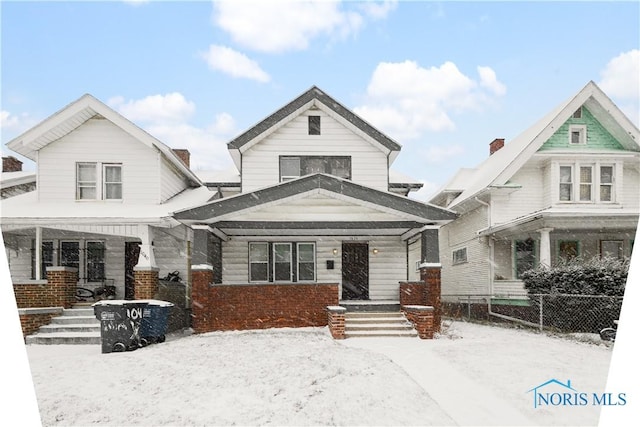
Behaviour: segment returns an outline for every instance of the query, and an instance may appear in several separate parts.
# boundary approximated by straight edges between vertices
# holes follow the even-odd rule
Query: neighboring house
[[[13,156],[2,157],[2,172],[0,178],[0,185],[1,199],[12,197],[35,190],[36,186],[36,173],[31,171],[22,171],[22,162]]]
[[[494,140],[490,147],[490,156],[475,169],[461,169],[429,202],[455,211],[461,216],[440,230],[443,295],[522,296],[525,292],[520,276],[523,272],[542,264],[549,266],[574,257],[629,257],[634,243],[640,208],[640,131],[594,83],[590,82],[584,88],[529,129],[507,144],[501,139]]]
[[[195,229],[193,264],[211,271],[211,281],[219,285],[206,290],[208,301],[230,300],[247,301],[246,308],[235,305],[217,308],[207,315],[219,321],[233,311],[242,313],[257,297],[281,305],[284,319],[292,315],[289,307],[307,303],[286,298],[318,299],[336,304],[341,300],[399,301],[399,282],[420,279],[420,264],[439,265],[437,228],[456,217],[451,211],[405,197],[411,190],[420,188],[421,184],[389,171],[389,167],[401,150],[400,146],[315,86],[230,142],[228,148],[239,173],[201,174],[206,185],[221,192],[223,197],[197,207],[176,212],[173,218]],[[313,292],[322,292],[324,297],[314,296]]]
[[[90,95],[85,95],[8,143],[8,148],[37,163],[37,190],[2,200],[0,221],[13,284],[41,283],[47,277],[47,267],[72,267],[78,270],[78,286],[93,289],[108,280],[117,286],[117,298],[134,298],[134,267],[160,270],[159,275],[178,270],[186,283],[189,270],[189,254],[193,231],[171,217],[172,211],[205,202],[213,196],[179,156],[188,154],[183,150],[177,153]]]

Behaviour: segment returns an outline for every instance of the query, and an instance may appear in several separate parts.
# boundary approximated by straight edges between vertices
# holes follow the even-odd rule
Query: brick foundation
[[[429,306],[409,305],[407,306],[403,306],[403,310],[407,318],[413,325],[421,339],[433,339],[435,331],[434,314],[434,308]]]
[[[327,309],[328,323],[329,329],[331,334],[334,339],[345,339],[345,326],[346,308],[338,306],[328,306]]]
[[[151,267],[136,268],[134,270],[134,299],[154,299],[158,291],[158,275],[159,269]]]
[[[219,330],[237,330],[291,327],[328,326],[327,306],[338,305],[338,284],[294,284],[226,285],[214,284],[213,270],[206,268],[201,269],[192,267],[192,329],[197,333]]]

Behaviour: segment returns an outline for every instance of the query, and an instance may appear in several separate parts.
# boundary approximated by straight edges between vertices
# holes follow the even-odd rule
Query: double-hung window
[[[122,164],[112,163],[86,162],[80,162],[76,164],[76,200],[122,200],[123,195],[122,168]]]
[[[79,280],[85,282],[100,282],[104,280],[105,276],[105,241],[63,240],[49,240],[43,241],[40,249],[41,269],[41,278],[46,278],[46,268],[53,266],[63,266],[77,268]],[[32,278],[36,279],[36,255],[35,240],[33,240],[32,261]]]
[[[597,203],[606,202],[614,202],[615,198],[615,166],[610,164],[602,164],[597,161],[595,162],[573,162],[570,164],[560,164],[558,168],[558,200],[561,202],[593,202]]]
[[[600,202],[612,202],[613,200],[614,171],[614,167],[608,165],[606,166],[600,166],[599,184],[600,188],[599,195],[600,193]]]
[[[316,280],[316,262],[315,243],[303,242],[250,242],[249,247],[249,282],[307,282]]]
[[[559,193],[559,197],[560,201],[573,201],[573,166],[560,166],[560,176]]]
[[[580,166],[580,201],[592,201],[593,175],[593,166]]]

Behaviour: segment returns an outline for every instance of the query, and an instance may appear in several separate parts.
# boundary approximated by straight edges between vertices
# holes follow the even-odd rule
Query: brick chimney
[[[12,156],[7,156],[9,157],[2,157],[2,172],[13,172],[22,171],[22,166],[23,162]]]
[[[492,155],[496,152],[504,147],[504,142],[505,142],[504,138],[495,138],[490,144],[490,155]]]
[[[173,149],[174,153],[178,156],[187,167],[190,167],[190,152],[186,149]]]

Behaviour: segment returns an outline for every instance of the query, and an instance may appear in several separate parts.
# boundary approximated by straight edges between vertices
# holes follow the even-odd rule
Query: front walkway
[[[429,395],[458,425],[493,426],[523,426],[536,424],[512,407],[509,402],[492,393],[485,385],[479,384],[467,376],[456,370],[454,366],[432,351],[431,340],[421,340],[413,338],[359,338],[340,341],[341,344],[352,347],[365,349],[386,355],[407,372]]]

